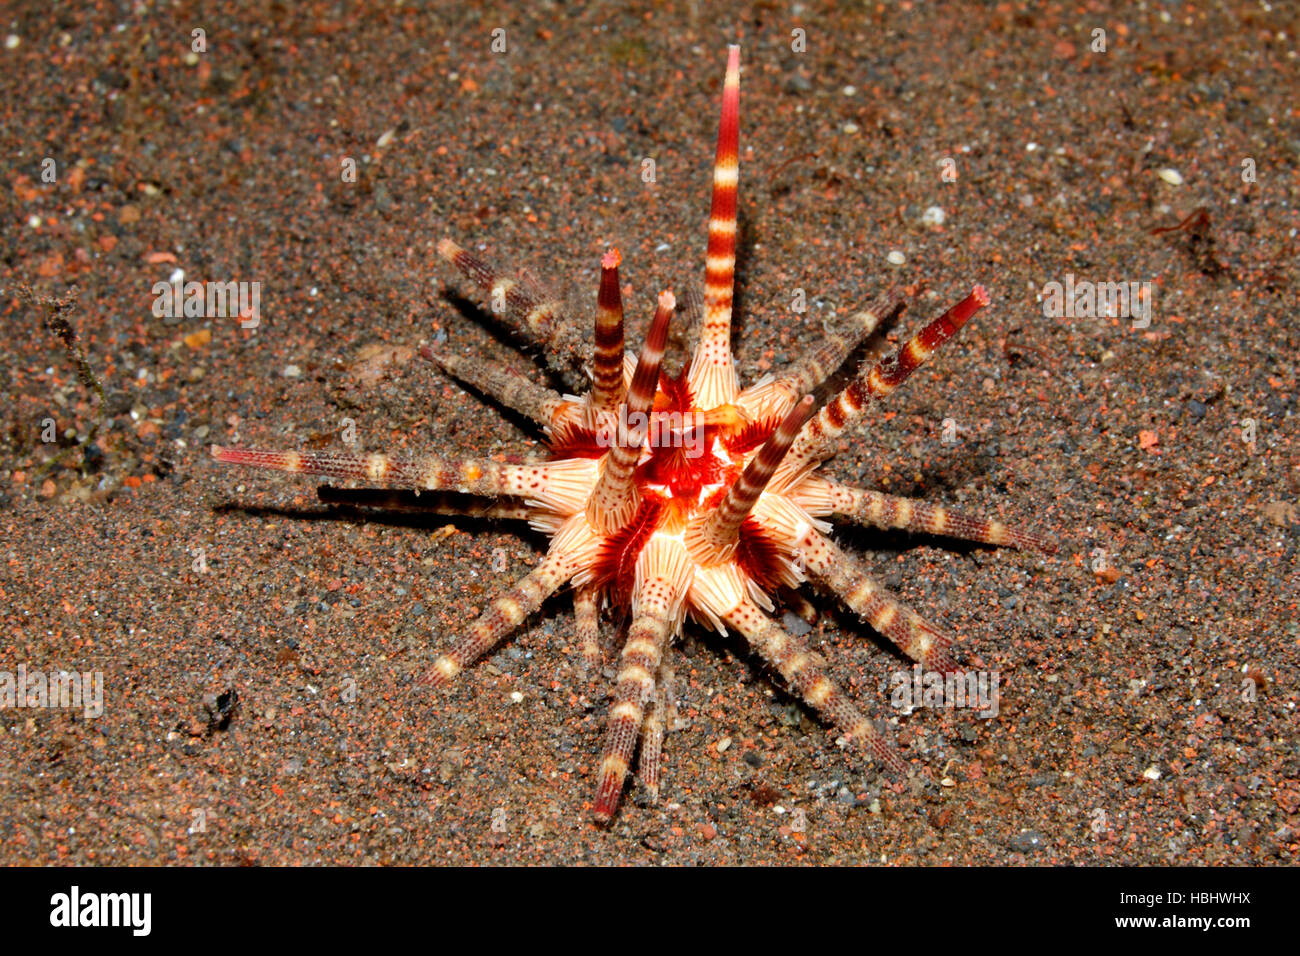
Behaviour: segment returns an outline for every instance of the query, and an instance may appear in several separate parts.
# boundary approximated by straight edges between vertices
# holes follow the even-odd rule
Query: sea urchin
[[[827,516],[889,528],[911,529],[985,543],[1052,550],[1044,539],[934,504],[842,485],[818,473],[846,429],[898,385],[989,301],[980,286],[883,360],[864,363],[848,385],[815,413],[811,394],[902,302],[893,292],[820,339],[795,366],[740,389],[730,344],[737,226],[739,47],[731,46],[725,75],[709,225],[703,309],[694,356],[677,378],[660,370],[676,299],[663,291],[638,359],[625,356],[619,253],[611,250],[602,259],[593,344],[585,342],[559,304],[500,274],[447,239],[438,244],[438,252],[489,294],[499,319],[541,347],[553,370],[590,369],[591,389],[581,398],[562,395],[491,362],[424,350],[446,371],[539,424],[548,436],[550,460],[523,464],[432,458],[401,461],[380,454],[348,455],[212,447],[213,457],[223,462],[402,489],[454,491],[496,499],[489,514],[526,520],[551,539],[538,567],[493,601],[434,663],[425,681],[446,686],[563,586],[572,586],[584,662],[590,667],[600,659],[598,628],[602,604],[627,615],[627,625],[592,812],[602,824],[614,815],[639,739],[641,776],[652,797],[657,795],[669,646],[687,614],[708,627],[734,630],[811,706],[893,772],[905,770],[903,757],[828,677],[807,645],[769,617],[778,590],[800,586],[807,572],[913,660],[932,670],[952,668],[951,638],[873,580],[858,560],[832,543]]]

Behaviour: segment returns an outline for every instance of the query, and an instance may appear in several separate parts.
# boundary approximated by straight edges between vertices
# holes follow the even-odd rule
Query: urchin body
[[[838,484],[819,472],[845,430],[898,385],[989,300],[980,286],[881,362],[862,366],[848,386],[816,412],[810,395],[902,302],[893,292],[819,340],[799,364],[742,389],[737,381],[730,344],[735,256],[738,167],[739,47],[730,48],[713,182],[703,309],[693,356],[680,377],[668,377],[660,368],[676,302],[671,292],[663,292],[639,357],[626,356],[618,252],[604,256],[592,341],[577,335],[562,306],[503,276],[447,239],[437,251],[489,294],[502,321],[538,344],[555,370],[586,369],[592,385],[583,397],[561,395],[490,361],[423,351],[446,371],[536,422],[546,432],[551,460],[521,464],[441,458],[401,461],[378,454],[354,456],[213,447],[220,461],[395,488],[455,491],[495,499],[488,514],[525,520],[549,537],[548,550],[536,568],[495,600],[433,664],[426,683],[446,686],[561,588],[572,587],[583,659],[593,672],[600,656],[601,607],[612,608],[627,623],[596,787],[593,816],[606,823],[615,811],[639,741],[641,776],[652,796],[657,796],[671,643],[689,616],[707,627],[736,632],[810,705],[893,772],[903,771],[906,762],[824,672],[815,654],[771,617],[779,591],[798,587],[810,574],[910,658],[931,669],[952,667],[951,638],[878,584],[856,559],[832,543],[827,517],[947,535],[985,543],[1051,550],[1043,539],[937,505]]]

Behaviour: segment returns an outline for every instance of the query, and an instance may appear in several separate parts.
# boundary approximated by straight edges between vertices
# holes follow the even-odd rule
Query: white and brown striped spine
[[[635,613],[621,656],[621,663],[607,725],[606,738],[596,786],[593,815],[598,823],[608,822],[617,807],[637,741],[642,729],[646,706],[655,700],[657,679],[666,645],[678,618],[681,603],[689,586],[691,567],[689,558],[682,546],[670,539],[651,539],[638,558],[638,581],[634,598]]]
[[[602,258],[595,324],[593,364],[593,384],[589,406],[592,417],[599,412],[616,410],[625,398],[624,354],[625,350],[624,315],[619,276],[621,256],[617,249],[612,249]]]
[[[854,314],[838,328],[823,331],[823,337],[810,353],[777,379],[776,383],[795,397],[810,391],[829,379],[856,348],[876,331],[881,322],[893,314],[903,303],[902,289],[892,288],[866,308]]]
[[[581,568],[573,556],[553,547],[540,564],[531,572],[494,600],[472,623],[464,634],[452,644],[449,650],[436,659],[424,682],[435,687],[444,686],[456,677],[463,668],[481,656],[506,634],[523,622],[543,601],[571,578]]]
[[[949,339],[980,309],[989,303],[988,296],[982,286],[977,286],[966,298],[927,325],[894,354],[869,367],[864,365],[852,382],[821,409],[805,426],[795,446],[795,454],[821,458],[833,453],[835,440],[854,422],[860,418],[874,400],[882,399],[891,393],[914,371],[927,361],[938,348]]]
[[[730,345],[737,235],[739,108],[739,46],[729,46],[715,162],[706,259],[705,308],[699,339],[689,372],[689,384],[698,406],[705,409],[734,402],[738,389]]]
[[[702,519],[692,523],[686,531],[684,539],[694,559],[704,566],[713,566],[731,558],[739,538],[741,527],[767,486],[804,423],[813,412],[812,396],[805,396],[788,414],[728,490],[722,501]]]
[[[599,640],[600,588],[588,585],[576,589],[574,593],[575,629],[583,666],[588,676],[593,676],[598,672],[601,656]]]
[[[234,448],[213,445],[211,451],[212,457],[219,462],[336,480],[365,482],[376,487],[422,491],[453,491],[467,494],[497,497],[501,495],[535,499],[544,497],[567,478],[563,470],[568,463],[509,464],[477,459],[457,459],[428,456],[410,459],[398,459],[376,453],[360,455]]]
[[[818,659],[801,639],[784,630],[753,604],[745,601],[727,617],[727,623],[740,633],[757,653],[777,670],[788,684],[806,702],[829,720],[852,742],[864,748],[889,769],[899,773],[905,772],[907,765],[901,754],[886,741],[867,717],[854,707],[840,688],[825,674]]]
[[[947,671],[955,668],[951,637],[928,623],[906,603],[892,596],[884,587],[868,574],[858,561],[815,530],[810,530],[796,545],[810,572],[874,629],[893,643],[905,654],[928,669]]]
[[[921,500],[889,495],[878,491],[852,487],[818,477],[808,479],[807,485],[819,486],[819,493],[826,495],[831,513],[839,514],[865,524],[887,529],[898,529],[953,537],[980,543],[1054,553],[1057,547],[1045,537],[1010,527],[999,521],[949,509],[944,506]]]
[[[627,396],[628,440],[625,445],[613,440],[610,452],[605,456],[599,479],[587,503],[586,514],[591,526],[606,534],[626,525],[636,511],[639,497],[634,480],[635,471],[649,425],[649,415],[658,383],[660,367],[666,346],[668,330],[676,300],[670,291],[663,291],[658,298],[658,306],[642,349]],[[644,426],[637,422],[634,427],[633,416],[645,416]]]
[[[660,789],[660,774],[663,740],[674,710],[673,691],[674,672],[669,662],[670,649],[665,649],[657,678],[654,698],[648,705],[642,728],[640,753],[638,765],[640,778],[651,803],[658,801]]]
[[[213,445],[211,451],[212,457],[220,462],[345,481],[363,481],[382,487],[412,490],[440,490],[492,496],[509,493],[510,471],[519,467],[478,460],[429,457],[405,460],[391,458],[383,454],[348,455],[324,453],[231,448]]]

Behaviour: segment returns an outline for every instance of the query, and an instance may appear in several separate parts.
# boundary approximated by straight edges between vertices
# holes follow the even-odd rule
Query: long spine
[[[739,46],[729,46],[728,61],[723,90],[722,107],[713,177],[713,189],[708,232],[704,313],[702,327],[689,374],[690,387],[700,407],[709,408],[734,402],[738,389],[730,345],[737,241],[739,156]]]

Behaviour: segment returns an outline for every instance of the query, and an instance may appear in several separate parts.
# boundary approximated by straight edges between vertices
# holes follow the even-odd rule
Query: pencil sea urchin
[[[446,686],[564,585],[571,585],[584,662],[591,668],[599,659],[598,627],[602,605],[630,614],[596,786],[593,815],[602,824],[613,816],[639,739],[641,777],[652,797],[657,795],[669,646],[688,613],[704,625],[737,632],[813,708],[895,773],[907,763],[824,672],[808,646],[769,617],[777,589],[798,587],[809,573],[914,661],[934,670],[952,668],[951,638],[887,591],[829,537],[826,516],[1016,547],[1052,548],[1038,537],[934,504],[841,485],[819,473],[841,434],[898,385],[989,301],[981,286],[879,363],[864,363],[848,386],[815,413],[809,392],[821,383],[902,303],[898,293],[888,294],[816,343],[793,368],[740,389],[730,347],[737,222],[739,47],[731,46],[725,78],[708,235],[704,305],[694,357],[676,379],[659,370],[676,301],[663,291],[638,360],[626,355],[617,250],[602,258],[593,345],[585,341],[559,305],[501,275],[447,239],[439,243],[438,253],[490,294],[501,320],[539,345],[556,371],[590,368],[591,388],[583,398],[560,395],[494,363],[424,350],[446,371],[541,425],[552,455],[546,462],[518,464],[439,458],[400,461],[378,454],[356,456],[212,447],[217,461],[404,489],[455,491],[497,499],[488,514],[525,520],[551,538],[541,564],[487,607],[433,665],[426,682]]]

